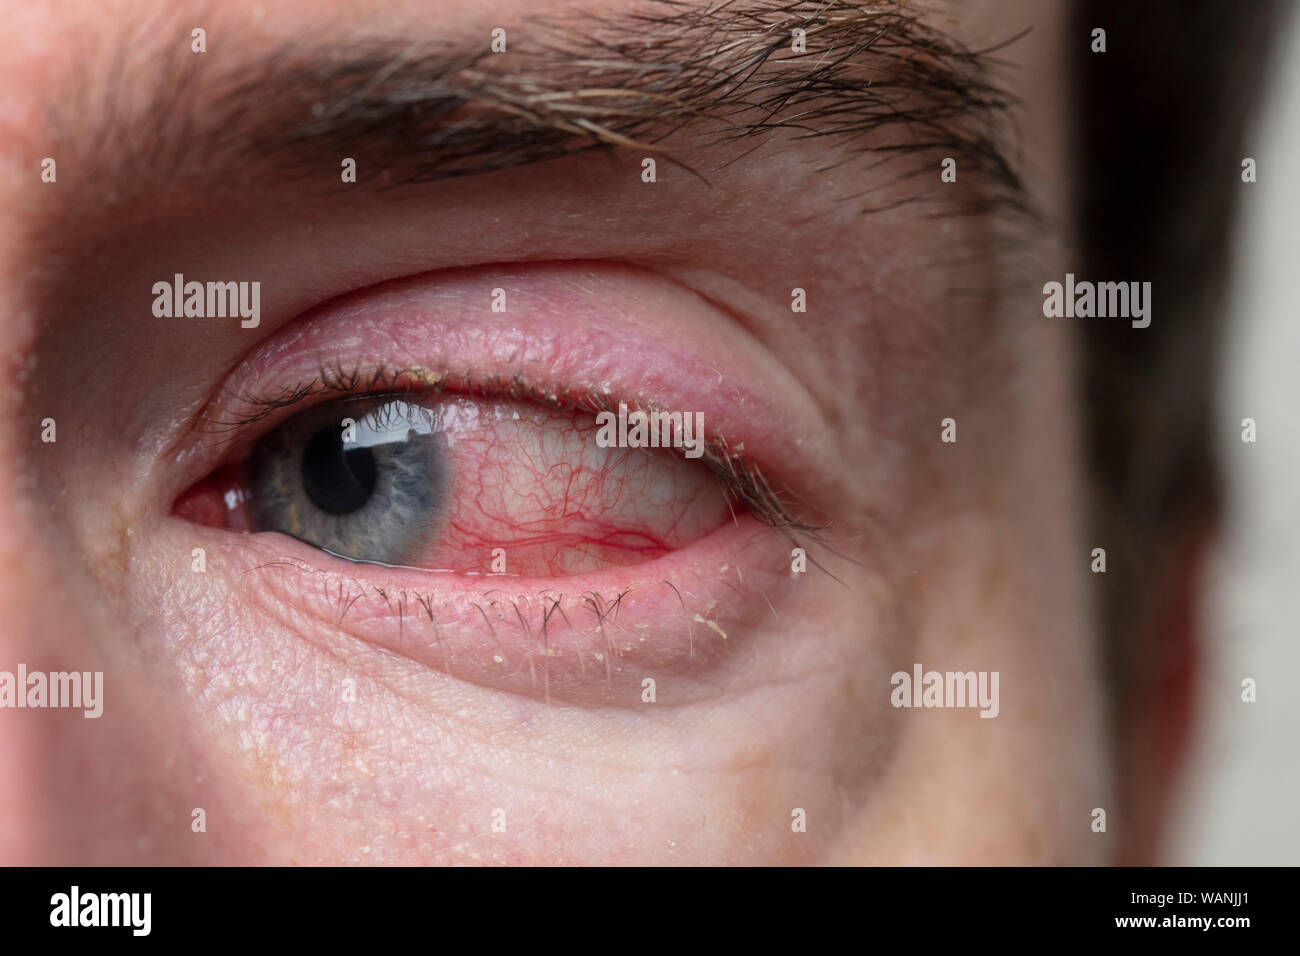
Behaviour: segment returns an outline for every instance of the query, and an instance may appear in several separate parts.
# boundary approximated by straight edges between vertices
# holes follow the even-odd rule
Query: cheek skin
[[[1031,545],[1007,533],[1005,521],[970,514],[937,527],[913,542],[913,553],[927,570],[925,583],[905,599],[923,612],[908,653],[897,662],[900,670],[910,671],[913,661],[935,670],[986,670],[999,672],[999,715],[991,719],[980,718],[976,709],[892,710],[889,733],[900,742],[875,800],[847,830],[833,860],[876,864],[1051,865],[1103,862],[1104,844],[1089,828],[1092,807],[1109,807],[1095,669],[1088,655],[1086,616],[1078,597],[1025,566],[1019,555],[1033,554],[1036,561],[1046,558],[1041,541]],[[1030,586],[1039,589],[1032,603],[1023,597]]]
[[[879,705],[865,691],[876,663],[841,640],[851,620],[882,632],[886,626],[869,615],[880,586],[865,574],[850,584],[869,601],[856,606],[813,581],[781,609],[801,622],[795,648],[786,629],[772,621],[746,636],[746,649],[709,699],[681,703],[673,679],[660,680],[655,704],[597,713],[484,689],[345,638],[332,643],[304,622],[273,621],[232,594],[220,595],[215,561],[201,585],[171,557],[189,552],[170,547],[141,556],[143,580],[168,581],[169,606],[186,608],[157,622],[146,638],[151,655],[174,662],[215,736],[240,741],[238,779],[249,781],[248,801],[277,822],[277,835],[258,851],[279,862],[814,862],[827,853],[846,801],[861,801],[878,764],[863,758],[861,742],[879,739]],[[798,806],[823,824],[809,836],[792,834],[789,813]],[[507,814],[504,834],[490,829],[497,807]]]
[[[1092,809],[1114,807],[1101,667],[1087,590],[1091,544],[1082,533],[1083,465],[1077,448],[1068,331],[1041,327],[1025,341],[1026,364],[1018,385],[1033,399],[1016,402],[993,387],[985,395],[995,414],[962,420],[965,428],[934,493],[943,500],[961,503],[947,514],[913,528],[900,538],[898,565],[912,570],[900,575],[898,619],[904,632],[887,670],[983,670],[999,672],[999,716],[987,720],[972,709],[890,709],[885,732],[896,743],[888,769],[872,798],[845,827],[830,859],[877,864],[1102,864],[1113,850],[1105,835],[1091,832]],[[1003,439],[997,478],[964,487],[964,480],[981,473],[984,450],[994,446]]]
[[[147,655],[148,636],[162,624],[156,613],[135,603],[123,587],[124,577],[109,570],[113,585],[105,588],[83,565],[84,557],[50,531],[50,523],[36,527],[37,509],[17,508],[5,513],[0,541],[0,659],[7,670],[24,661],[30,670],[102,672],[102,717],[87,720],[79,710],[5,710],[0,731],[0,861],[7,865],[174,865],[260,859],[266,821],[249,795],[242,768],[230,759],[229,747],[194,711],[173,667]],[[207,834],[191,831],[192,810],[202,807],[210,823]],[[8,501],[18,501],[10,474],[0,478],[0,490]]]

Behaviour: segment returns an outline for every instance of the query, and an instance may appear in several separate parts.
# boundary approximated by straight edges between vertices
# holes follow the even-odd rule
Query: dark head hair
[[[1284,20],[1282,4],[1271,0],[1247,5],[1083,0],[1075,5],[1068,30],[1074,105],[1073,160],[1076,271],[1091,279],[1150,281],[1158,309],[1149,327],[1135,330],[1125,323],[1094,322],[1081,324],[1081,398],[1090,475],[1092,538],[1107,550],[1108,573],[1094,575],[1099,591],[1098,614],[1117,697],[1123,700],[1135,643],[1149,627],[1180,547],[1215,523],[1221,502],[1214,448],[1214,405],[1227,282],[1232,262],[1232,226],[1242,179],[1242,159],[1252,157],[1277,176],[1280,164],[1257,157],[1249,145],[1253,116],[1260,102],[1272,39]],[[1106,30],[1106,53],[1091,52],[1093,29]]]

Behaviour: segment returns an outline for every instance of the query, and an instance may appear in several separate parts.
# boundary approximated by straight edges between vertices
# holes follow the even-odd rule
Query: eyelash
[[[381,364],[373,369],[322,366],[312,379],[273,393],[240,396],[241,409],[221,420],[208,420],[208,431],[239,433],[278,414],[281,410],[311,403],[319,396],[339,395],[444,393],[444,377],[421,367],[393,368]],[[796,533],[821,543],[820,529],[796,518],[778,492],[771,487],[757,466],[744,461],[738,450],[733,450],[723,437],[706,439],[704,451],[698,462],[708,468],[721,484],[730,502],[740,502],[757,521],[787,535],[796,543]],[[606,396],[588,388],[566,396],[538,391],[516,376],[507,381],[500,378],[478,384],[467,380],[456,391],[473,397],[531,401],[545,406],[574,408],[595,413],[614,409]],[[652,412],[657,409],[625,400],[630,410]]]

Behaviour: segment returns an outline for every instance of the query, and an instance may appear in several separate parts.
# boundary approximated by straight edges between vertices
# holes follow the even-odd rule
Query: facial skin
[[[135,23],[148,49],[175,42],[193,69],[224,70],[303,34],[346,49],[363,22],[370,36],[487,42],[496,24],[526,47],[529,12],[564,13],[568,2],[333,4],[231,4],[166,20],[154,0],[6,9],[0,78],[5,229],[0,234],[0,348],[10,361],[0,424],[16,460],[0,479],[0,669],[103,671],[104,716],[57,710],[0,710],[0,862],[75,864],[142,863],[1093,863],[1114,852],[1090,827],[1093,807],[1112,807],[1102,694],[1089,606],[1068,324],[1044,321],[1035,285],[1064,273],[1059,11],[1036,2],[935,6],[926,20],[976,50],[1034,29],[1000,52],[999,82],[1014,95],[1025,192],[1046,226],[1004,221],[1001,213],[928,215],[914,204],[863,213],[918,194],[974,200],[989,186],[958,157],[958,182],[940,183],[941,150],[907,155],[883,170],[838,142],[777,133],[758,143],[706,143],[685,128],[663,143],[709,181],[665,160],[646,184],[636,147],[389,190],[338,181],[343,153],[323,151],[287,185],[244,167],[200,183],[161,163],[154,179],[86,177],[101,111],[67,109],[69,88],[103,89],[121,24]],[[322,367],[423,369],[456,399],[501,409],[506,398],[465,393],[466,383],[518,376],[542,399],[592,389],[669,410],[701,411],[709,437],[725,439],[817,533],[782,534],[740,513],[663,555],[487,578],[495,532],[464,536],[459,561],[478,575],[350,563],[283,535],[212,527],[176,503],[301,408],[230,430],[242,395],[290,391]],[[536,483],[537,507],[559,527],[567,494],[547,468],[492,463],[493,443],[467,425],[454,483],[506,508]],[[151,286],[173,277],[261,281],[261,320],[154,317]],[[1000,710],[891,708],[891,673],[934,670],[999,672]],[[639,480],[667,495],[715,481],[701,464],[659,449]],[[128,117],[161,81],[142,56],[122,72],[116,102]],[[207,28],[208,52],[188,54],[191,26]],[[551,628],[556,656],[537,653],[544,617]],[[611,524],[632,519],[634,502],[608,506]],[[807,547],[808,572],[790,572],[794,545]],[[40,182],[42,157],[58,160],[58,182]],[[569,461],[559,438],[537,461]],[[57,442],[39,440],[44,418],[57,420]],[[942,419],[956,419],[957,442],[941,442]],[[793,288],[806,290],[807,312],[791,311]],[[507,290],[507,312],[490,310],[495,288]],[[504,534],[507,562],[527,546]],[[881,129],[880,143],[919,133]]]

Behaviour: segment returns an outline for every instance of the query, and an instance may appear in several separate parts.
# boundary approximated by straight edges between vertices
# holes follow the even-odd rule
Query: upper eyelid
[[[508,396],[595,412],[625,404],[646,411],[698,411],[704,414],[705,465],[761,518],[774,526],[807,534],[836,525],[845,477],[826,413],[805,383],[726,306],[676,277],[617,259],[491,264],[418,273],[357,288],[275,324],[222,378],[169,445],[178,467],[168,480],[176,495],[219,465],[236,463],[239,450],[251,450],[250,424],[270,425],[292,402],[308,403],[366,388],[394,391],[445,389],[497,398]],[[509,318],[488,315],[486,303],[497,285],[511,290]]]

